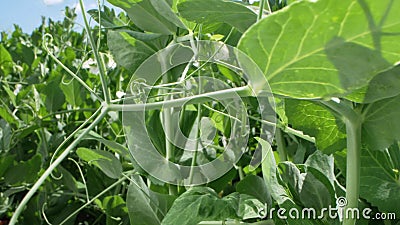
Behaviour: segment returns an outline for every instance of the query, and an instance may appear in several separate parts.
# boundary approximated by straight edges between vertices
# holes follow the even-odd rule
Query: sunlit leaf
[[[244,35],[239,44],[239,48],[252,58],[263,71],[274,93],[295,98],[321,98],[331,96],[342,96],[366,85],[373,77],[381,72],[390,68],[400,60],[400,47],[397,43],[400,35],[400,22],[398,18],[400,2],[389,0],[379,1],[367,0],[338,2],[334,0],[325,0],[313,1],[297,1],[285,9],[270,15],[249,29]]]

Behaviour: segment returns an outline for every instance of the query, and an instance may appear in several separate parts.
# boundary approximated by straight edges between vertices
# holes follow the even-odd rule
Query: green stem
[[[153,110],[165,108],[178,107],[182,106],[189,103],[194,104],[208,102],[213,99],[220,99],[218,100],[230,99],[236,94],[242,97],[252,96],[252,90],[248,85],[243,87],[231,88],[229,89],[200,94],[198,95],[175,99],[160,102],[139,104],[134,104],[120,105],[112,104],[108,106],[109,110],[116,111],[134,111]]]
[[[62,221],[59,225],[61,225],[65,223],[71,218],[83,209],[94,202],[97,199],[119,184],[128,179],[126,176],[124,176],[114,183],[106,188],[90,200],[88,201],[83,205],[75,211]]]
[[[338,103],[331,101],[327,102],[320,102],[323,104],[334,110],[337,113],[342,116],[344,121],[346,125],[347,145],[346,185],[346,194],[347,204],[344,210],[343,215],[343,225],[354,225],[356,222],[356,218],[348,218],[351,214],[348,209],[354,209],[358,208],[358,204],[360,184],[361,144],[361,133],[362,117],[360,113],[352,108],[348,106],[343,103]]]
[[[58,111],[47,115],[43,117],[42,116],[42,120],[46,119],[47,118],[52,117],[56,115],[64,114],[68,113],[85,112],[95,112],[96,110],[97,109],[86,108],[82,108],[80,109],[64,110]]]
[[[360,184],[360,175],[361,135],[361,124],[360,119],[356,119],[352,120],[346,119],[347,144],[347,158],[346,181],[346,198],[348,203],[344,211],[343,218],[343,225],[354,225],[356,221],[356,218],[347,218],[348,209],[354,209],[358,208],[358,204]]]
[[[201,140],[197,140],[195,144],[195,149],[193,155],[189,177],[189,184],[190,186],[193,180],[194,171],[194,167],[196,164],[198,152],[199,141],[201,141]],[[198,104],[197,107],[198,111],[197,116],[197,126],[198,126],[196,131],[195,136],[197,139],[199,139],[200,135],[199,128],[200,130],[201,114],[201,104]]]
[[[165,133],[166,138],[165,139],[166,156],[166,160],[170,160],[173,154],[172,149],[173,147],[169,139],[172,138],[172,127],[171,120],[172,108],[164,108],[163,111],[163,118]],[[169,97],[166,98],[169,99]]]
[[[80,142],[84,137],[90,131],[107,115],[107,108],[103,108],[103,109],[98,117],[89,125],[87,129],[84,130],[64,151],[44,172],[41,176],[32,187],[29,191],[24,197],[21,202],[18,206],[11,219],[9,224],[11,225],[15,225],[19,216],[28,202],[33,196],[40,187],[45,181],[52,172],[69,154]]]
[[[277,147],[277,150],[279,155],[280,161],[287,161],[286,151],[285,150],[285,146],[283,138],[283,135],[281,129],[277,128],[279,129],[276,129],[275,135]]]
[[[45,40],[44,40],[43,41],[43,47],[50,57],[60,66],[70,75],[75,79],[97,99],[97,100],[102,101],[103,101],[101,97],[97,95],[95,91],[90,88],[82,79],[73,72],[58,59],[50,50],[47,45]],[[42,39],[45,39],[45,37],[49,37],[51,40],[50,39],[50,43],[53,38],[50,34],[45,34]]]
[[[189,184],[190,186],[193,180],[194,171],[194,167],[196,164],[198,152],[199,141],[202,141],[198,139],[200,139],[201,113],[201,104],[197,104],[197,119],[196,117],[197,123],[197,128],[196,130],[195,137],[197,140],[195,144],[195,148],[191,164],[191,167],[189,177]],[[201,84],[200,71],[199,74],[199,94],[201,94],[201,90],[202,86]]]
[[[265,7],[265,1],[268,1],[266,0],[260,0],[259,13],[258,12],[257,22],[262,19],[264,7]]]
[[[105,67],[103,59],[100,57],[97,46],[91,33],[90,27],[87,19],[85,10],[83,2],[83,0],[80,0],[80,5],[82,12],[83,18],[85,25],[85,29],[87,33],[92,50],[94,54],[97,65],[99,69],[99,74],[105,100],[105,104],[109,104],[111,100],[110,95],[108,89],[108,85],[106,79]]]
[[[56,156],[57,158],[58,153],[63,147],[66,144],[79,132],[93,119],[96,117],[101,110],[101,108],[100,108],[94,112],[88,120],[87,120],[71,133],[57,148],[54,152],[51,158],[50,163],[51,164],[52,164],[55,158]]]

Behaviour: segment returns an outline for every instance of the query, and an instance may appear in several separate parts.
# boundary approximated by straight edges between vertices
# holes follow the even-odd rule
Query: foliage
[[[114,224],[159,225],[235,224],[239,221],[248,224],[400,224],[399,219],[378,220],[330,218],[327,211],[315,219],[294,219],[289,216],[289,209],[300,210],[310,208],[320,211],[324,208],[336,207],[339,197],[347,196],[348,207],[371,208],[371,218],[378,213],[400,213],[400,164],[399,81],[400,47],[397,43],[400,31],[399,13],[400,2],[392,0],[377,1],[365,0],[339,2],[334,0],[264,1],[250,5],[247,1],[209,0],[108,0],[124,11],[118,15],[111,9],[104,6],[88,12],[97,25],[85,25],[86,32],[78,32],[74,25],[75,13],[67,7],[64,21],[43,20],[42,25],[27,35],[17,25],[11,34],[3,32],[0,44],[0,184],[0,221],[22,224]],[[142,103],[144,95],[148,95],[145,103],[156,107],[158,103],[169,104],[187,98],[190,87],[197,92],[190,101],[178,104],[182,111],[153,108],[144,112],[148,137],[158,152],[170,161],[190,168],[216,159],[222,155],[230,138],[233,119],[224,104],[198,95],[218,84],[207,82],[207,78],[222,80],[230,85],[225,91],[232,95],[240,94],[250,119],[248,126],[252,127],[245,152],[231,170],[216,180],[197,187],[169,184],[156,178],[143,169],[126,144],[128,132],[124,129],[122,112],[129,102]],[[173,68],[153,84],[146,83],[154,74],[139,77],[134,72],[153,54],[174,44],[190,43],[187,48],[196,53],[196,40],[208,40],[231,45],[246,53],[259,67],[267,79],[276,98],[277,130],[274,141],[263,138],[262,124],[272,123],[261,118],[255,94],[237,92],[237,88],[260,84],[263,80],[246,80],[241,71],[234,71],[222,64],[191,61]],[[186,153],[185,148],[198,148],[199,142],[183,141],[180,146],[171,144],[168,137],[177,137],[179,130],[183,135],[207,144],[195,153]],[[260,168],[253,168],[249,160],[260,148],[263,161]],[[286,208],[285,219],[278,211]],[[197,178],[190,172],[189,181]]]

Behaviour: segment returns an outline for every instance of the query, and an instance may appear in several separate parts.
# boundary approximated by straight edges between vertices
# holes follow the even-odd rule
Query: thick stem
[[[360,184],[360,167],[361,161],[360,157],[361,153],[361,134],[362,116],[359,112],[343,103],[338,103],[331,101],[326,102],[320,102],[327,106],[343,117],[346,125],[347,143],[347,157],[346,180],[346,196],[347,204],[343,212],[343,225],[354,225],[357,218],[349,218],[352,214],[352,210],[358,208],[358,204]]]
[[[44,172],[41,176],[32,187],[22,200],[20,204],[18,206],[11,219],[9,224],[11,225],[15,225],[19,216],[22,212],[24,208],[29,201],[40,187],[45,181],[52,172],[69,154],[80,142],[84,137],[90,131],[103,119],[106,114],[107,116],[107,110],[108,109],[104,108],[99,116],[74,140],[64,151]]]
[[[172,139],[172,132],[173,134],[172,127],[172,118],[173,108],[164,108],[162,113],[164,126],[165,134],[165,146],[166,156],[166,160],[170,160],[173,154],[173,146],[169,139]],[[169,96],[167,96],[166,101],[167,101],[171,100]]]
[[[359,118],[353,118],[353,120],[346,119],[347,143],[347,160],[346,183],[346,193],[347,205],[345,208],[343,216],[343,225],[354,225],[356,221],[356,218],[348,218],[353,213],[347,213],[352,211],[347,209],[354,209],[358,208],[358,203],[360,184],[360,171],[361,133],[361,123]]]

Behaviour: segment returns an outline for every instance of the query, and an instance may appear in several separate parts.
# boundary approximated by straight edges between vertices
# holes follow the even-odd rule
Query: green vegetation
[[[282,224],[361,224],[400,225],[400,66],[400,46],[398,42],[400,34],[400,1],[390,0],[375,1],[369,0],[336,1],[332,0],[265,1],[253,3],[224,0],[107,0],[125,11],[119,15],[104,6],[84,14],[85,30],[81,32],[74,28],[76,16],[71,9],[66,8],[64,21],[47,20],[31,34],[26,34],[16,25],[13,33],[1,33],[0,50],[0,224],[129,224],[133,225]],[[237,161],[232,160],[231,167],[215,166],[213,174],[223,173],[206,183],[200,181],[209,171],[198,169],[200,165],[237,155],[241,151]],[[185,171],[182,180],[167,182],[157,175],[164,161],[155,161],[158,154],[187,170],[169,173],[178,167],[170,166],[165,172],[172,178]],[[265,92],[269,92],[267,79],[274,98],[273,114],[264,117]],[[311,208],[317,212],[314,218],[292,218],[293,212]],[[221,49],[235,59],[231,65],[223,62],[224,55],[218,55]],[[344,216],[332,217],[328,209],[337,207],[344,211]],[[359,208],[360,219],[345,217],[346,212]],[[237,137],[247,140],[243,149],[234,149]],[[257,66],[264,75],[257,78]],[[154,73],[166,70],[161,78]],[[144,156],[137,156],[138,151],[145,152]],[[90,27],[89,19],[97,22]],[[361,215],[367,211],[370,218]],[[193,152],[187,149],[201,149]]]

